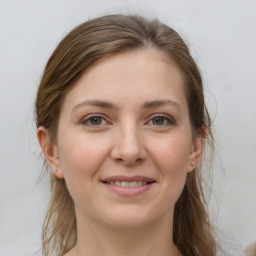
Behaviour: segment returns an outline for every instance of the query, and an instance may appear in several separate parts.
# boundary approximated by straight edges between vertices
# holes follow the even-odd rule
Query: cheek
[[[160,175],[160,179],[163,183],[163,190],[164,196],[166,201],[176,202],[180,195],[184,187],[187,175],[188,168],[189,164],[189,160],[190,144],[187,142],[190,140],[185,140],[180,137],[174,137],[176,138],[167,139],[165,140],[155,148],[155,165],[158,167]]]
[[[178,175],[181,173],[187,172],[188,165],[189,161],[190,151],[190,147],[191,147],[189,139],[186,139],[182,136],[174,136],[170,138],[167,138],[159,142],[154,144],[154,152],[151,153],[155,155],[155,160],[159,166],[161,166],[160,170],[161,169],[163,173],[163,175]]]
[[[59,148],[61,167],[67,184],[71,192],[80,188],[84,188],[88,186],[93,183],[97,171],[105,159],[106,153],[106,143],[104,148],[101,142],[99,141],[91,139],[85,136],[66,135],[65,139],[61,140],[59,144]]]
[[[84,135],[76,135],[75,133],[71,134],[65,136],[65,139],[62,139],[59,144],[60,159],[64,173],[67,172],[78,172],[87,169],[88,171],[94,169],[92,165],[95,165],[101,159],[104,154],[105,150],[102,143],[98,139],[94,140],[94,139]]]

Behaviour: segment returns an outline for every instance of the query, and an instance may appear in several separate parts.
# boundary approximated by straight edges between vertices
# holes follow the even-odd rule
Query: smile
[[[105,185],[105,187],[110,191],[122,196],[137,196],[151,189],[151,187],[157,182],[153,179],[148,177],[142,176],[134,176],[130,177],[120,175],[122,176],[113,176],[106,178],[100,181]]]
[[[106,181],[107,184],[113,185],[121,187],[137,187],[146,185],[152,182],[140,181],[134,181],[130,182],[124,181]]]

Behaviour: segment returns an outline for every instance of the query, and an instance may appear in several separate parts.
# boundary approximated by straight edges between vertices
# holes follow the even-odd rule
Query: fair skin
[[[184,186],[187,174],[193,170],[200,160],[203,149],[203,139],[199,136],[192,136],[192,131],[182,75],[177,66],[162,53],[154,49],[140,49],[119,54],[106,58],[87,72],[65,97],[60,114],[57,137],[54,143],[49,143],[50,139],[47,130],[43,127],[38,128],[38,138],[47,160],[55,175],[60,179],[64,178],[75,204],[78,232],[76,246],[65,256],[156,256],[174,256],[181,255],[172,241],[173,236],[172,232],[174,208]]]

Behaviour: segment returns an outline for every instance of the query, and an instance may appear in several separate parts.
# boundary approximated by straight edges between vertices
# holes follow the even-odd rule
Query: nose
[[[129,124],[130,125],[125,125],[125,127],[119,127],[116,132],[115,137],[113,141],[113,146],[111,152],[111,158],[115,161],[122,163],[126,165],[134,165],[138,164],[142,162],[146,159],[147,155],[145,148],[143,137],[141,133],[139,128],[135,125]]]

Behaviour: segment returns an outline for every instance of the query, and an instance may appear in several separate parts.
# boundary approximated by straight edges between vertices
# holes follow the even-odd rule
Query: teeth
[[[108,183],[108,184],[117,186],[126,187],[137,187],[142,186],[147,184],[147,182],[145,181],[134,181],[130,182],[124,181],[111,181],[106,183]]]
[[[137,182],[138,186],[142,186],[142,181],[139,181]]]
[[[129,187],[137,187],[138,186],[136,181],[132,181],[134,182],[130,182]]]
[[[122,187],[129,187],[129,182],[122,181],[121,184]]]
[[[117,181],[113,182],[116,186],[121,186],[121,182],[120,181]]]

